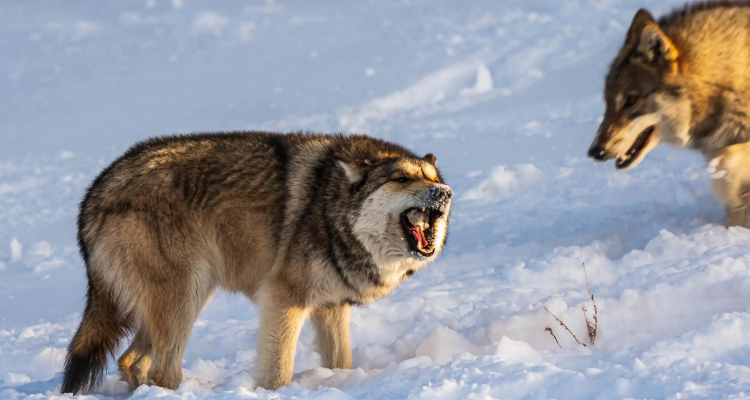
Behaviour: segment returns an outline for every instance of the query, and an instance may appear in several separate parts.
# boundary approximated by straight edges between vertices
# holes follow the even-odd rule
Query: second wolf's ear
[[[626,40],[626,44],[635,44],[638,40],[642,31],[648,23],[653,23],[654,21],[652,14],[646,9],[643,8],[638,10],[633,19],[627,33]]]
[[[436,166],[436,157],[431,153],[429,153],[423,157],[422,160],[425,161],[434,166]]]
[[[337,163],[344,171],[345,175],[351,184],[361,181],[365,177],[367,168],[371,164],[369,160],[363,159],[354,159],[339,153],[335,153],[334,157]]]
[[[638,48],[638,52],[642,54],[646,61],[650,62],[661,59],[671,65],[676,61],[678,54],[677,49],[673,43],[655,22],[650,22],[646,24],[641,32]]]

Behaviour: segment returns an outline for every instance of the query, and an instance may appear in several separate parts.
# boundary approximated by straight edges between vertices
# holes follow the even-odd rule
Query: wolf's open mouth
[[[435,250],[434,223],[443,213],[439,210],[427,208],[411,208],[401,213],[401,223],[403,231],[411,251],[425,257],[431,256]]]
[[[640,133],[633,144],[624,156],[618,157],[615,162],[616,169],[623,169],[629,166],[637,159],[641,152],[647,145],[655,129],[655,126],[650,126]]]

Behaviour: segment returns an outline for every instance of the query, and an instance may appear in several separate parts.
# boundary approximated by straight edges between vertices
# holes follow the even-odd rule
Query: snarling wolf
[[[245,294],[258,305],[261,323],[258,344],[258,383],[271,390],[291,383],[296,342],[304,320],[311,317],[323,366],[331,368],[352,368],[349,329],[350,306],[364,304],[389,294],[397,285],[430,262],[442,251],[446,240],[452,192],[439,175],[433,154],[421,158],[400,146],[364,136],[235,132],[223,134],[201,134],[156,138],[135,145],[97,176],[81,203],[78,225],[78,239],[88,278],[87,301],[82,321],[70,344],[61,387],[63,394],[89,391],[102,377],[108,360],[127,333],[134,333],[132,344],[117,361],[121,376],[134,387],[150,382],[166,388],[175,388],[182,382],[181,362],[194,320],[218,288]]]
[[[625,42],[612,64],[606,77],[604,95],[606,109],[595,139],[588,151],[589,156],[600,161],[614,159],[617,169],[631,168],[640,163],[648,152],[663,142],[679,148],[691,148],[701,152],[710,163],[715,193],[727,209],[727,223],[750,227],[749,197],[750,186],[750,78],[750,1],[713,1],[686,5],[656,21],[645,8],[637,12],[627,33]]]

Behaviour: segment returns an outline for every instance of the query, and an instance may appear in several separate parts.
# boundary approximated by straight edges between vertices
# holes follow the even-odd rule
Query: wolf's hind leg
[[[316,333],[316,342],[323,367],[332,368],[351,369],[350,315],[350,307],[347,303],[342,305],[332,306],[318,309],[313,312],[311,317]]]
[[[307,315],[307,309],[291,300],[292,290],[283,284],[276,284],[268,282],[260,291],[259,296],[260,326],[258,338],[258,369],[260,386],[270,390],[274,390],[291,383],[297,342],[302,326]]]
[[[720,151],[709,163],[709,171],[711,175],[714,192],[720,202],[725,205],[728,225],[750,227],[750,213],[747,209],[750,205],[750,143],[742,143],[729,146]]]
[[[170,288],[162,287],[153,291],[149,304],[148,315],[151,338],[153,347],[154,363],[151,377],[155,385],[171,389],[176,389],[182,381],[182,362],[183,354],[189,338],[194,320],[197,314],[194,300],[189,284],[185,282],[169,282]]]
[[[151,334],[149,329],[146,324],[142,324],[135,336],[130,346],[118,360],[118,368],[121,374],[122,379],[130,383],[132,388],[135,389],[141,385],[146,384],[148,380],[148,374],[152,361],[152,355]]]

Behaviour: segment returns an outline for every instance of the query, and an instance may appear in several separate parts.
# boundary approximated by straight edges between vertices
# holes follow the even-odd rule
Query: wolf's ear
[[[641,32],[638,48],[638,52],[644,55],[647,62],[651,62],[660,59],[664,60],[671,65],[676,61],[678,54],[677,49],[673,43],[655,22],[649,22],[644,27]]]
[[[429,153],[423,157],[422,160],[425,161],[434,166],[436,166],[436,157],[431,153]]]
[[[366,159],[354,159],[340,153],[334,154],[334,158],[339,166],[344,170],[345,175],[350,183],[355,183],[361,181],[364,177],[366,173],[366,168],[370,165],[370,161]]]

